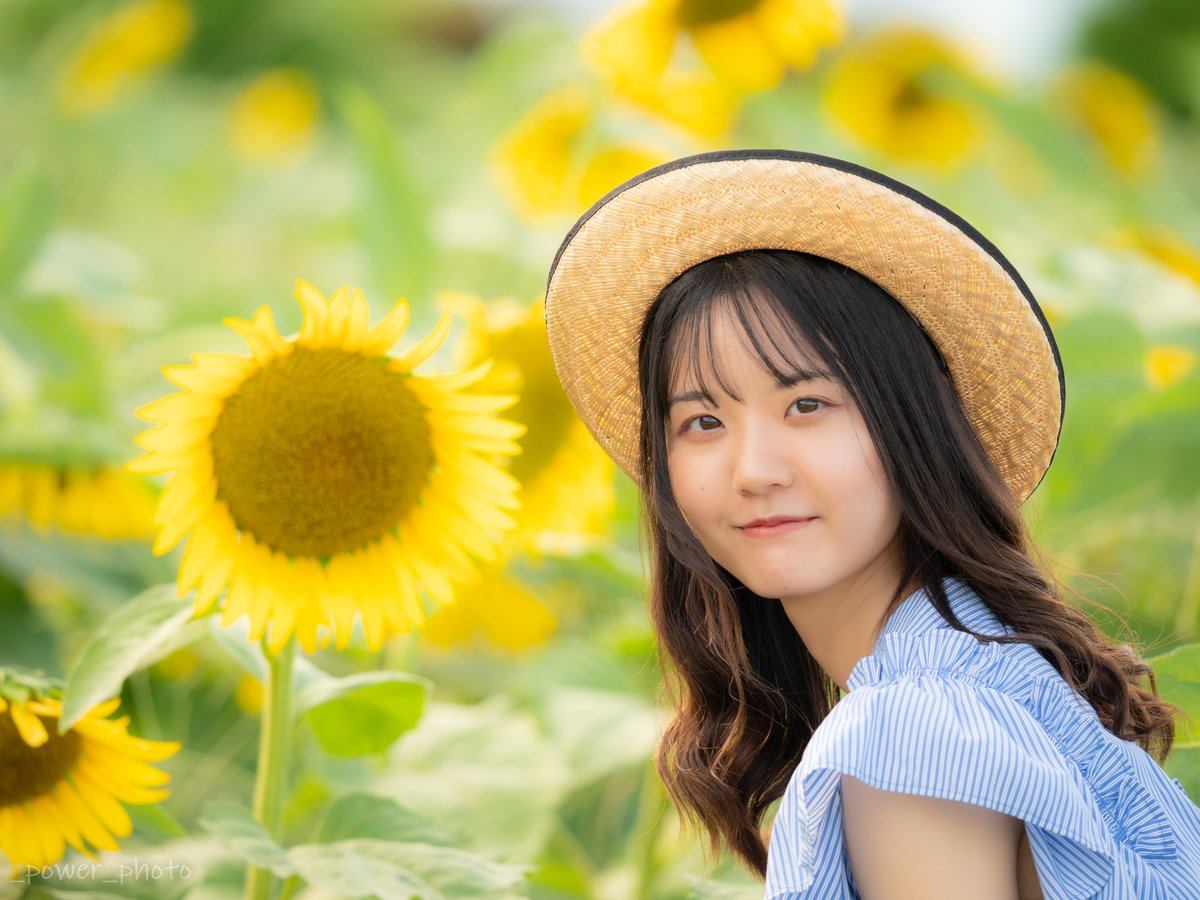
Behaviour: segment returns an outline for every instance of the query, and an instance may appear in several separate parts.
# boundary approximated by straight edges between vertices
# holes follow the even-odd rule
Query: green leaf
[[[142,837],[161,839],[187,837],[188,831],[179,820],[160,804],[129,806],[127,810],[133,823],[135,832]]]
[[[305,658],[296,658],[295,675],[295,716],[305,715],[323,749],[333,756],[356,756],[384,751],[421,719],[430,682],[417,676],[396,672],[368,672],[335,679]],[[213,622],[212,630],[217,642],[245,672],[261,680],[265,677],[266,665],[261,649],[247,639],[245,627],[239,623],[226,629]]]
[[[524,880],[526,868],[498,863],[460,849],[429,844],[360,839],[326,844],[299,845],[290,849],[288,855],[302,877],[314,886],[353,896],[371,895],[397,899],[446,900],[450,898],[497,897],[519,885]]]
[[[199,817],[199,823],[219,844],[242,859],[253,865],[271,870],[277,877],[286,878],[296,874],[296,869],[287,853],[252,816],[250,810],[233,803],[222,801],[206,803]]]
[[[178,598],[173,584],[152,587],[118,608],[90,638],[68,678],[63,700],[63,713],[58,729],[62,734],[95,706],[117,695],[125,679],[131,674],[176,650],[186,642],[179,640],[184,628],[193,617],[193,607]],[[198,631],[191,629],[185,635],[190,640],[198,636]]]
[[[1159,693],[1162,698],[1181,707],[1189,718],[1177,721],[1175,746],[1181,749],[1200,746],[1200,644],[1189,644],[1147,661],[1154,669]]]
[[[267,663],[259,644],[249,639],[247,623],[243,620],[228,626],[222,626],[218,617],[212,617],[210,627],[211,633],[221,649],[247,674],[261,681],[266,679]],[[293,686],[297,695],[301,695],[314,686],[326,684],[335,679],[303,656],[297,656],[294,663]],[[300,708],[297,713],[304,711]]]
[[[361,158],[360,171],[364,179],[362,242],[375,269],[375,281],[387,296],[425,297],[429,289],[431,264],[436,248],[427,227],[431,218],[429,201],[414,162],[414,154],[407,152],[396,136],[385,112],[366,91],[351,88],[340,99],[341,111],[349,125]]]
[[[692,900],[756,900],[762,896],[762,886],[750,883],[740,884],[727,883],[695,876],[689,876],[688,881],[690,889],[688,896]]]
[[[1194,803],[1200,804],[1200,747],[1175,747],[1162,766],[1169,776],[1178,780],[1185,791],[1190,797]]]
[[[392,745],[401,735],[415,726],[422,716],[429,682],[419,677],[397,672],[368,672],[311,684],[300,691],[296,699],[297,713],[304,713],[323,749],[332,755],[351,756],[382,752]]]
[[[335,801],[326,813],[317,839],[317,843],[329,843],[356,838],[373,838],[390,841],[419,842],[449,846],[458,843],[458,838],[450,831],[427,820],[387,798],[366,794],[357,793],[344,796]]]
[[[37,253],[50,229],[53,218],[53,199],[48,178],[34,166],[26,166],[6,184],[0,196],[0,287],[8,289],[18,280]]]
[[[642,766],[652,756],[659,729],[657,709],[640,698],[617,693],[576,688],[558,688],[549,690],[541,702],[546,729],[565,752],[574,786],[582,786],[621,769]]]

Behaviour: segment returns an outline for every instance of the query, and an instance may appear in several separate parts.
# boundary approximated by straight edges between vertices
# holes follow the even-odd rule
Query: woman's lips
[[[737,527],[744,535],[752,537],[768,537],[788,533],[801,528],[814,521],[816,517],[771,517],[755,520]]]

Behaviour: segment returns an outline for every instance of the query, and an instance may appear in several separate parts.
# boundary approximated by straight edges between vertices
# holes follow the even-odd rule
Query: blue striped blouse
[[[843,839],[840,777],[846,773],[878,788],[978,804],[1022,819],[1046,900],[1200,898],[1200,810],[1143,749],[1108,732],[1091,708],[1035,649],[1026,644],[983,643],[948,626],[922,590],[908,597],[885,623],[872,653],[858,662],[848,678],[848,691],[816,730],[783,797],[771,832],[765,900],[858,898]],[[980,634],[1004,634],[1004,628],[970,589],[957,581],[946,582],[952,608],[963,624]]]

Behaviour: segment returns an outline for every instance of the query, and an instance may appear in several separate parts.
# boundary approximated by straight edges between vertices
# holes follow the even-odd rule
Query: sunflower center
[[[677,20],[685,28],[699,27],[716,23],[744,14],[757,7],[762,0],[679,0],[676,13]]]
[[[893,98],[893,108],[901,115],[908,113],[915,113],[930,103],[931,96],[927,89],[916,79],[911,78],[903,81]]]
[[[69,730],[65,735],[57,735],[58,719],[40,717],[48,734],[48,740],[39,748],[32,748],[25,743],[8,713],[0,714],[0,808],[48,794],[69,772],[82,751],[82,740],[78,733]]]
[[[512,459],[510,473],[526,485],[543,470],[559,450],[575,419],[574,410],[555,373],[554,364],[544,330],[521,327],[496,338],[490,348],[495,359],[502,362],[495,369],[502,372],[502,365],[511,365],[519,374],[512,385],[497,386],[497,393],[516,393],[519,399],[513,407],[505,411],[504,416],[536,431],[537,439],[522,441],[522,452]]]
[[[294,347],[291,353],[273,361],[250,377],[228,398],[214,428],[211,440],[219,496],[226,502],[237,527],[276,552],[321,559],[366,546],[390,531],[416,503],[435,461],[425,409],[407,384],[408,375],[389,370],[386,358],[371,358],[335,348]]]

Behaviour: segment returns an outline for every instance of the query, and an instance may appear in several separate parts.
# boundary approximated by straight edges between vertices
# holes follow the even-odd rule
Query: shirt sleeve
[[[823,850],[828,857],[828,829],[841,830],[840,777],[848,774],[878,789],[973,803],[1023,820],[1042,888],[1048,900],[1088,898],[1111,886],[1120,851],[1092,792],[1076,766],[1066,758],[1047,732],[1024,707],[1002,692],[964,679],[949,679],[930,672],[852,689],[835,707],[811,740],[776,820],[771,853],[781,866],[789,859],[795,868],[790,875],[776,873],[776,883],[790,882],[793,889],[774,896],[798,898],[813,880]]]

